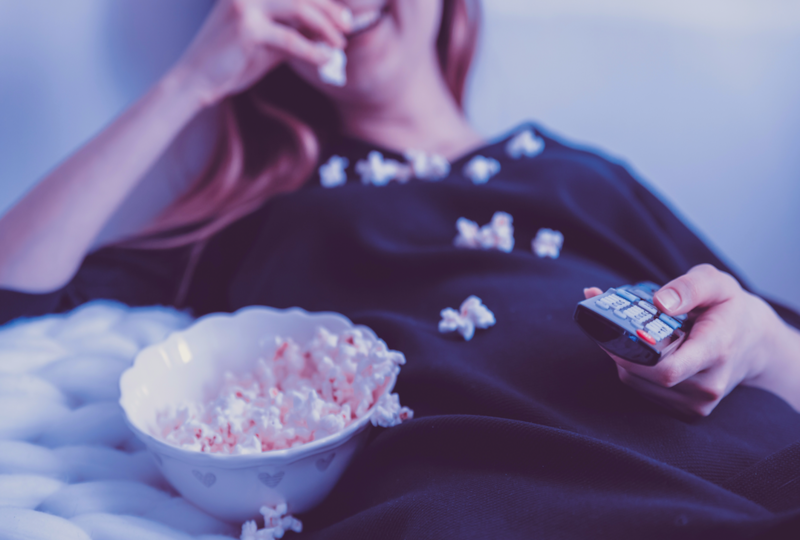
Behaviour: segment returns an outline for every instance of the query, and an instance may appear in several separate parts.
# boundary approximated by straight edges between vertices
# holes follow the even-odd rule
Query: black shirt
[[[412,180],[383,186],[363,185],[353,165],[376,147],[344,138],[331,151],[350,159],[346,184],[325,189],[315,177],[295,193],[275,197],[257,211],[212,237],[203,252],[185,298],[196,315],[254,305],[338,312],[371,329],[407,358],[396,387],[402,403],[416,411],[414,420],[388,430],[373,430],[369,444],[325,502],[303,518],[310,538],[591,538],[595,537],[674,538],[749,538],[756,534],[800,533],[800,415],[777,396],[759,389],[738,386],[707,418],[687,418],[655,406],[618,380],[615,365],[571,320],[584,286],[608,287],[645,280],[664,283],[703,262],[731,270],[657,198],[618,164],[568,145],[532,126],[546,143],[542,154],[512,160],[504,150],[509,136],[459,158],[448,177],[439,181]],[[173,304],[191,248],[155,252],[110,248],[89,255],[74,279],[62,290],[40,296],[0,290],[0,321],[68,309],[93,298],[113,298],[132,305]],[[455,248],[456,220],[463,216],[483,226],[497,210],[513,215],[516,245],[512,252]],[[497,318],[495,327],[477,332],[471,341],[437,331],[440,310],[457,306],[470,295],[478,295]],[[559,259],[537,258],[529,244],[541,227],[560,231],[565,238]],[[484,185],[476,185],[463,174],[463,166],[476,154],[498,160],[502,169]],[[799,315],[774,303],[783,319],[800,328]],[[379,148],[385,157],[402,161],[403,157]]]

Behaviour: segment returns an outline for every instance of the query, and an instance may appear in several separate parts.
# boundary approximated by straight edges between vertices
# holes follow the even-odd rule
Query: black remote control
[[[574,314],[574,319],[589,336],[608,351],[631,362],[653,366],[676,349],[683,341],[690,330],[692,322],[686,315],[671,317],[660,311],[653,303],[653,294],[661,288],[652,282],[643,282],[632,286],[628,285],[610,289],[602,294],[579,303]]]

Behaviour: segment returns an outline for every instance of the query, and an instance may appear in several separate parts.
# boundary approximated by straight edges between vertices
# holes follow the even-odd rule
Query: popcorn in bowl
[[[170,444],[193,451],[228,454],[253,454],[295,447],[340,432],[354,421],[367,415],[375,404],[381,412],[371,417],[372,424],[390,427],[414,416],[412,410],[400,406],[398,397],[384,392],[385,387],[406,360],[401,353],[388,350],[384,343],[355,328],[338,334],[319,326],[316,336],[302,347],[289,337],[276,337],[276,351],[270,360],[259,358],[254,371],[239,377],[229,371],[224,373],[222,387],[216,397],[203,403],[187,403],[162,409],[157,416],[158,428],[154,434]]]
[[[392,426],[413,414],[401,406],[397,394],[391,394],[404,357],[399,351],[391,351],[368,327],[356,325],[338,313],[310,313],[298,308],[284,310],[254,306],[231,313],[206,314],[188,328],[172,333],[165,341],[143,349],[120,379],[121,403],[127,424],[147,448],[164,477],[185,499],[219,519],[241,523],[254,519],[262,508],[287,508],[287,514],[300,514],[316,506],[328,495],[365,442],[371,425]],[[260,422],[258,428],[244,424],[243,418]],[[199,439],[189,427],[201,429]],[[257,404],[271,404],[260,411]]]

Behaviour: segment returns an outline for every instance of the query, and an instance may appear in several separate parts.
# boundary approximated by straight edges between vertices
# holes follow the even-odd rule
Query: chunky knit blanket
[[[141,348],[163,340],[170,332],[186,327],[192,319],[185,314],[169,308],[130,308],[117,303],[96,300],[67,314],[21,320],[0,328],[0,538],[41,540],[174,540],[239,538],[239,526],[222,522],[189,504],[167,484],[142,446],[125,424],[119,402],[119,377]]]

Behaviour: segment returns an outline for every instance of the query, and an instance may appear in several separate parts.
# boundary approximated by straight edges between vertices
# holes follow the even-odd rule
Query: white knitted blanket
[[[120,376],[141,348],[163,340],[170,332],[186,327],[192,320],[186,314],[167,308],[130,308],[117,303],[97,301],[85,305],[66,315],[54,315],[15,322],[0,328],[0,539],[53,540],[175,540],[239,538],[240,524],[230,525],[211,517],[181,498],[163,479],[143,447],[124,423],[122,411],[118,404]]]

